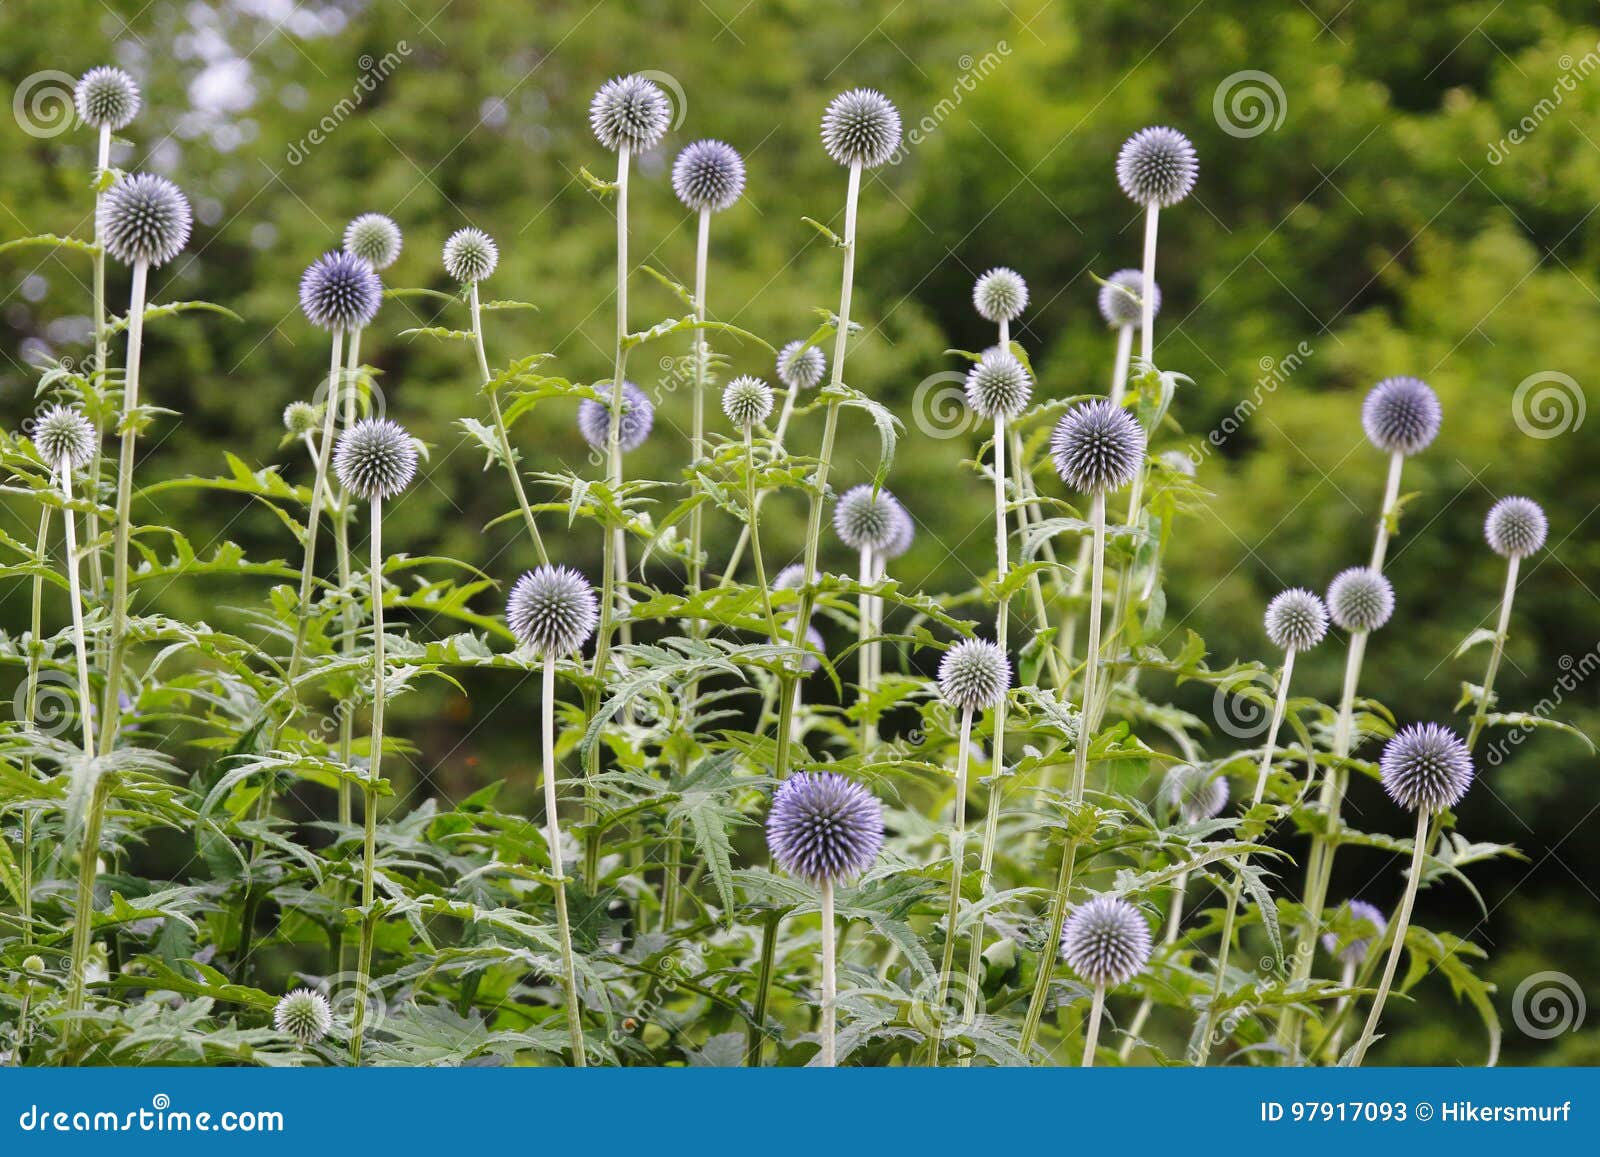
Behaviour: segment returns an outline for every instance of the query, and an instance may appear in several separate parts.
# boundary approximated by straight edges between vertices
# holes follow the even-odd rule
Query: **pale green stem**
[[[963,707],[960,724],[952,822],[949,837],[951,864],[943,952],[930,1019],[933,1024],[929,1033],[928,1064],[937,1067],[939,1059],[943,1024],[958,935],[958,926],[965,853],[966,796],[973,714],[972,707]]]
[[[858,700],[863,712],[859,725],[861,754],[864,758],[875,737],[875,729],[868,719],[866,705],[871,696],[873,688],[871,656],[869,641],[872,631],[871,597],[863,591],[858,597]],[[872,583],[874,572],[874,553],[870,547],[863,546],[859,555],[859,582],[863,588]]]
[[[31,611],[23,724],[25,732],[31,732],[36,718],[39,671],[43,648],[42,639],[43,570],[47,557],[51,507],[42,504],[34,562],[38,569],[32,581]],[[22,938],[25,946],[32,945],[33,837],[33,811],[29,809],[22,812],[22,846],[19,866],[21,893]],[[31,778],[33,771],[33,758],[30,752],[24,759],[24,772]]]
[[[108,323],[106,307],[106,257],[99,231],[100,211],[104,192],[97,192],[94,231],[93,287],[95,370],[99,377],[96,388],[102,392],[108,387]],[[95,421],[94,449],[88,472],[90,481],[89,496],[93,504],[87,515],[87,534],[90,547],[90,584],[97,598],[103,598],[105,590],[100,536],[99,503],[103,430],[97,417]],[[109,169],[111,134],[109,126],[101,126],[100,133],[96,180]]]
[[[79,868],[74,912],[71,963],[67,1004],[67,1012],[78,1012],[84,1008],[87,965],[93,939],[94,895],[98,865],[98,855],[110,785],[110,774],[102,774],[97,779],[91,795],[79,852]]]
[[[761,548],[759,530],[759,497],[755,484],[755,461],[751,426],[745,425],[743,433],[745,460],[746,505],[750,515],[749,526],[752,532],[752,554],[764,612],[771,637],[776,644],[780,634],[774,611]],[[691,708],[694,700],[691,695],[690,702]]]
[[[1397,508],[1404,456],[1396,451],[1391,457],[1380,519],[1370,565],[1373,570],[1383,571],[1387,547],[1391,533],[1391,523],[1398,515]]]
[[[836,1066],[836,1024],[837,1006],[836,944],[833,882],[825,879],[820,886],[822,1008],[821,1013],[821,1066],[830,1068]]]
[[[1141,360],[1147,366],[1153,364],[1153,331],[1155,272],[1159,209],[1159,205],[1153,202],[1147,206],[1143,259],[1141,303]]]
[[[549,565],[549,557],[527,498],[523,482],[512,449],[497,391],[491,391],[490,404],[501,456],[532,543],[542,564]],[[480,373],[486,386],[492,379],[485,351],[478,283],[473,281],[469,288],[472,331]]]
[[[1498,622],[1482,688],[1482,696],[1471,723],[1466,743],[1469,751],[1474,750],[1486,724],[1494,685],[1508,636],[1511,612],[1517,584],[1520,558],[1512,555],[1508,560],[1505,584],[1502,597]]]
[[[620,427],[624,404],[624,378],[627,356],[627,297],[629,268],[628,245],[628,197],[630,150],[625,146],[618,150],[617,189],[616,345],[607,442],[607,482],[615,500],[620,502],[623,473]],[[625,590],[619,590],[619,584],[625,584],[627,572],[625,535],[621,527],[611,529],[604,537],[601,619],[597,634],[595,673],[597,678],[602,676],[620,603],[626,599]]]
[[[69,504],[64,509],[66,569],[68,578],[79,696],[81,736],[85,759],[94,760],[95,748],[91,719],[93,708],[86,639],[83,620],[83,604],[78,557],[75,515]],[[69,455],[61,463],[61,491],[64,501],[70,504],[73,497],[72,465]]]
[[[704,394],[707,382],[707,354],[704,329],[697,326],[693,332],[694,350],[694,372],[692,405],[691,456],[693,462],[698,463],[705,457],[705,441]],[[694,315],[697,322],[705,322],[707,315],[707,283],[709,236],[711,213],[710,208],[702,208],[698,219],[694,300]],[[690,512],[690,557],[688,571],[690,597],[697,595],[701,589],[703,566],[701,556],[703,548],[704,506],[697,506]],[[702,629],[696,619],[696,633]]]
[[[368,775],[364,791],[364,830],[362,872],[362,913],[356,982],[357,990],[352,1022],[350,1045],[352,1064],[360,1065],[365,1012],[371,989],[370,973],[375,925],[373,910],[375,898],[375,836],[378,790],[380,784],[386,689],[386,657],[383,602],[382,498],[374,496],[371,500],[370,554],[370,593],[373,623],[373,697]]]
[[[1095,987],[1087,1026],[1084,1053],[1081,1067],[1093,1067],[1105,1000],[1105,988],[1102,984]]]
[[[546,815],[546,836],[552,875],[555,879],[554,893],[562,957],[562,981],[566,1006],[566,1014],[574,1067],[585,1067],[586,1058],[569,917],[566,899],[556,784],[554,710],[556,665],[554,655],[546,654],[543,660],[541,719],[543,790]]]
[[[1380,1022],[1383,1010],[1394,979],[1399,960],[1404,951],[1406,936],[1421,877],[1426,848],[1430,814],[1426,808],[1419,808],[1410,873],[1400,908],[1391,926],[1392,942],[1381,980],[1376,991],[1364,1029],[1352,1053],[1350,1067],[1360,1067]]]

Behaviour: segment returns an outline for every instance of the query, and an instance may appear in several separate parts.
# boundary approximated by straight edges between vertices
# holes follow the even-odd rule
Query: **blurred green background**
[[[1484,651],[1451,657],[1470,630],[1492,625],[1504,567],[1481,543],[1481,518],[1496,496],[1523,492],[1549,509],[1552,547],[1527,565],[1499,690],[1505,708],[1531,709],[1600,646],[1599,417],[1584,421],[1600,286],[1600,32],[1592,4],[1467,2],[1406,5],[1208,0],[1198,4],[799,0],[591,3],[0,0],[0,66],[20,105],[0,125],[0,239],[48,231],[86,236],[94,134],[54,122],[38,91],[108,61],[135,73],[148,102],[113,161],[172,175],[196,203],[195,244],[152,282],[157,299],[208,298],[240,312],[244,325],[198,315],[154,324],[147,339],[146,397],[183,413],[144,442],[143,479],[222,471],[222,451],[305,475],[299,455],[279,449],[281,407],[316,388],[327,346],[296,309],[298,274],[363,210],[390,213],[406,231],[406,250],[386,283],[447,289],[438,254],[447,233],[470,222],[498,238],[503,257],[486,295],[535,301],[542,312],[491,315],[490,362],[548,350],[556,373],[591,382],[610,372],[614,218],[578,174],[611,172],[586,123],[588,97],[609,76],[648,68],[674,90],[683,122],[637,166],[632,203],[634,257],[689,282],[695,230],[667,180],[673,152],[700,135],[727,139],[749,159],[748,197],[713,223],[710,311],[777,343],[809,333],[837,297],[838,257],[800,217],[840,224],[845,180],[819,147],[816,122],[829,96],[855,84],[882,88],[923,138],[865,182],[855,315],[865,326],[848,379],[895,409],[908,428],[891,480],[923,530],[897,575],[933,591],[966,589],[989,558],[986,486],[959,468],[978,436],[941,437],[951,418],[919,384],[993,338],[969,306],[974,276],[997,263],[1023,272],[1035,298],[1014,336],[1031,350],[1045,397],[1105,389],[1113,341],[1096,315],[1094,278],[1138,262],[1142,220],[1112,179],[1117,146],[1142,125],[1167,122],[1192,136],[1202,161],[1196,194],[1162,217],[1157,363],[1192,377],[1175,405],[1177,447],[1227,428],[1200,471],[1213,497],[1172,545],[1169,627],[1199,630],[1218,659],[1270,657],[1258,621],[1266,598],[1287,584],[1316,587],[1367,555],[1385,464],[1360,435],[1359,400],[1377,378],[1407,372],[1433,383],[1447,414],[1439,440],[1406,468],[1411,503],[1390,566],[1402,609],[1371,646],[1363,686],[1407,721],[1449,716],[1464,679],[1481,679]],[[1575,739],[1541,731],[1486,774],[1460,815],[1469,836],[1518,844],[1529,858],[1477,872],[1489,918],[1458,884],[1424,895],[1427,923],[1469,934],[1489,949],[1510,1062],[1600,1063],[1599,1009],[1584,1031],[1545,1041],[1517,1027],[1512,994],[1528,976],[1555,969],[1598,997],[1593,946],[1599,934],[1596,762]],[[362,351],[382,375],[386,409],[433,445],[430,474],[387,522],[391,550],[456,555],[505,580],[532,559],[513,525],[483,529],[511,500],[452,424],[479,406],[469,348],[397,336],[410,325],[465,326],[465,315],[418,299],[386,304]],[[13,427],[31,413],[38,364],[86,355],[89,266],[79,255],[0,257],[0,413]],[[524,705],[489,683],[469,698],[427,689],[397,703],[396,727],[418,745],[416,791],[458,796],[522,761]],[[1384,1061],[1448,1063],[1481,1059],[1481,1029],[1436,977],[1402,1008]],[[146,518],[181,526],[198,547],[227,537],[262,559],[292,554],[279,523],[259,508],[165,498]],[[656,347],[630,375],[661,395],[660,434],[628,463],[632,475],[677,476],[689,403],[661,362],[685,349]],[[568,407],[549,406],[519,432],[528,466],[590,470]],[[261,591],[193,581],[163,593],[170,610],[222,622]],[[1401,881],[1390,857],[1344,855],[1337,889],[1390,905]],[[791,561],[804,531],[797,507],[774,503],[766,528],[775,564]],[[848,426],[840,485],[867,477],[877,445],[860,421]],[[1342,647],[1313,654],[1296,689],[1334,699]],[[634,326],[679,312],[673,297],[641,275],[632,288]],[[1374,792],[1356,793],[1357,822],[1399,834],[1408,824]],[[1600,735],[1596,690],[1580,684],[1556,714]],[[26,590],[0,590],[0,627],[23,628]],[[598,542],[562,539],[555,553],[594,572]],[[724,342],[732,372],[769,372],[765,358]],[[714,517],[713,557],[725,555],[733,527]],[[1178,694],[1209,720],[1210,695]],[[112,301],[125,300],[125,271],[112,271]],[[17,511],[0,509],[9,532],[24,537]]]

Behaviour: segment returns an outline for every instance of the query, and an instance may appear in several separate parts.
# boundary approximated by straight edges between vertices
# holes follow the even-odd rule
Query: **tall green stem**
[[[356,983],[356,1004],[353,1012],[350,1045],[352,1064],[360,1064],[365,1016],[371,988],[370,974],[375,928],[375,837],[378,790],[380,784],[386,689],[386,655],[383,601],[382,499],[374,495],[371,501],[369,575],[373,625],[373,697],[368,775],[364,790],[364,829],[362,871],[362,907]]]
[[[511,445],[497,390],[489,392],[491,412],[499,445],[499,453],[508,475],[526,527],[541,564],[549,565],[549,557],[527,498],[524,486]],[[472,332],[480,374],[486,387],[492,380],[485,349],[478,282],[471,282],[469,290]]]
[[[574,1067],[584,1067],[586,1062],[581,1007],[579,1002],[570,924],[566,898],[556,784],[554,710],[556,666],[554,654],[546,654],[543,661],[541,713],[542,767],[543,790],[546,815],[546,837],[552,875],[555,879],[554,894],[562,956],[562,982]]]
[[[1387,547],[1392,532],[1391,526],[1398,516],[1398,499],[1404,460],[1404,456],[1397,452],[1391,455],[1379,525],[1377,530],[1370,567],[1381,572],[1384,566]]]
[[[51,507],[41,503],[40,517],[34,561],[36,569],[31,586],[31,609],[23,724],[25,732],[31,732],[36,718],[39,672],[43,651],[42,632],[43,576],[48,550]],[[25,946],[32,944],[33,836],[33,812],[25,809],[22,814],[22,843],[19,867],[21,891],[22,940]],[[31,778],[33,771],[33,758],[30,752],[24,759],[24,772]]]
[[[1140,334],[1141,342],[1141,360],[1146,367],[1153,364],[1153,330],[1155,274],[1159,210],[1159,205],[1153,202],[1147,206],[1143,255]]]
[[[830,1068],[836,1065],[836,1039],[837,994],[835,912],[833,882],[825,879],[820,885],[822,1003],[821,1016],[821,1066]]]
[[[1086,1031],[1085,1046],[1081,1067],[1093,1067],[1105,1000],[1105,986],[1101,984],[1095,987]]]
[[[97,190],[94,226],[93,293],[95,359],[93,369],[98,376],[96,390],[105,391],[108,380],[108,323],[106,305],[106,255],[100,235],[100,213],[104,192]],[[100,545],[99,488],[101,469],[103,431],[96,407],[94,452],[88,468],[89,494],[92,505],[86,516],[91,586],[97,598],[103,598],[105,589],[102,558]],[[111,131],[109,125],[100,128],[96,175],[97,185],[109,170]]]
[[[617,182],[616,349],[612,379],[607,442],[607,482],[615,501],[620,502],[623,473],[620,427],[624,404],[624,377],[627,357],[628,223],[629,149],[625,146],[618,150]],[[602,603],[595,658],[595,676],[600,679],[604,671],[618,609],[617,601],[624,596],[618,589],[619,580],[626,581],[625,539],[621,528],[608,528],[603,548]]]
[[[964,874],[967,783],[973,713],[971,706],[962,709],[960,724],[952,822],[949,837],[951,864],[943,952],[936,987],[936,998],[931,1011],[929,1039],[928,1063],[934,1067],[938,1065],[944,1018],[957,941],[962,879]]]
[[[85,760],[94,760],[95,754],[92,720],[93,704],[83,614],[83,604],[78,557],[75,514],[70,505],[73,498],[73,481],[71,459],[67,455],[61,463],[61,491],[64,501],[65,559],[68,579],[78,686],[81,739]]]
[[[691,459],[698,464],[705,456],[705,403],[704,394],[707,383],[707,352],[704,329],[698,326],[693,330],[694,353],[694,373],[692,391]],[[707,315],[707,277],[710,221],[710,208],[702,208],[698,218],[694,300],[694,315],[697,322],[705,322]],[[704,506],[697,506],[690,512],[690,555],[688,573],[690,598],[696,596],[701,588],[703,567],[702,556],[704,523]]]
[[[755,484],[755,461],[751,426],[745,425],[743,433],[745,456],[745,474],[746,506],[749,513],[749,526],[751,530],[752,555],[769,633],[775,643],[779,639],[779,628],[775,616],[761,547],[759,529],[759,497]]]
[[[1392,941],[1381,980],[1376,991],[1364,1029],[1352,1053],[1351,1067],[1360,1067],[1378,1027],[1400,958],[1404,951],[1406,936],[1421,877],[1426,848],[1430,813],[1426,808],[1419,808],[1409,878],[1399,911],[1391,926]]]
[[[1508,560],[1507,571],[1496,632],[1493,642],[1482,689],[1482,696],[1472,720],[1466,742],[1469,752],[1474,750],[1486,724],[1495,681],[1502,658],[1509,631],[1510,618],[1517,584],[1520,558],[1512,555]]]

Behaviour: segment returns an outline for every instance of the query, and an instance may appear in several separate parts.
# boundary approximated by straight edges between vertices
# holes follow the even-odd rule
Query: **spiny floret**
[[[1543,547],[1548,534],[1548,519],[1539,504],[1525,497],[1512,496],[1499,499],[1489,511],[1485,523],[1485,538],[1495,552],[1506,557],[1519,559],[1535,553]]]
[[[1165,777],[1162,789],[1162,797],[1179,815],[1185,822],[1191,824],[1214,818],[1224,810],[1229,798],[1229,780],[1215,769],[1189,764],[1180,764],[1170,769]]]
[[[446,271],[453,279],[464,285],[486,280],[496,269],[499,256],[497,245],[489,235],[477,228],[465,227],[454,232],[447,240],[443,249],[443,264]]]
[[[894,541],[897,531],[895,511],[900,504],[889,491],[862,483],[846,492],[836,503],[833,520],[836,533],[845,544],[855,550],[882,551]]]
[[[1466,745],[1454,731],[1435,723],[1408,726],[1395,735],[1386,745],[1380,758],[1380,770],[1383,786],[1392,799],[1407,809],[1437,811],[1458,803],[1470,786],[1475,773],[1472,758]]]
[[[322,994],[309,988],[301,987],[290,992],[281,998],[274,1007],[273,1018],[275,1030],[292,1037],[302,1045],[312,1044],[324,1038],[332,1028],[333,1018],[329,1002]]]
[[[654,406],[643,390],[630,381],[623,381],[623,410],[619,423],[619,447],[624,452],[630,452],[643,444],[653,429]],[[611,392],[609,385],[599,387],[606,397],[605,403],[587,398],[579,404],[578,425],[580,432],[590,446],[600,450],[607,447],[610,434],[610,416]]]
[[[1114,987],[1131,979],[1145,967],[1151,955],[1152,943],[1146,920],[1133,905],[1116,896],[1100,895],[1076,908],[1068,918],[1062,932],[1061,951],[1068,965],[1083,979],[1094,986]]]
[[[308,267],[301,279],[299,291],[300,305],[306,317],[315,325],[335,332],[362,329],[373,320],[381,303],[382,284],[372,266],[364,259],[348,252],[337,251],[324,254]]]
[[[52,471],[59,471],[65,463],[75,470],[81,470],[92,459],[96,446],[96,433],[93,425],[82,412],[74,407],[51,405],[34,420],[31,435],[36,451]]]
[[[1141,312],[1143,288],[1142,270],[1129,268],[1117,271],[1100,286],[1098,297],[1099,311],[1108,326],[1115,329],[1142,324]],[[1152,283],[1152,317],[1159,315],[1162,301],[1159,284]]]
[[[768,847],[776,863],[786,872],[819,885],[852,878],[869,869],[883,845],[884,829],[881,803],[865,788],[835,773],[798,773],[786,780],[775,793],[766,827]]]
[[[349,223],[344,234],[343,243],[345,251],[365,260],[377,271],[387,270],[397,259],[402,249],[402,233],[395,221],[383,214],[371,212],[357,216]]]
[[[1264,617],[1265,630],[1271,642],[1276,646],[1287,651],[1304,652],[1316,646],[1325,636],[1329,621],[1327,608],[1316,594],[1303,588],[1291,588],[1280,593],[1269,602]]]
[[[74,101],[79,117],[93,127],[120,130],[133,120],[141,108],[140,89],[132,77],[122,69],[108,66],[92,68],[78,80],[74,92]]]
[[[595,629],[598,619],[598,603],[592,586],[581,573],[569,567],[544,565],[519,577],[509,594],[506,614],[508,626],[521,644],[539,656],[557,656],[571,653],[583,645]]]
[[[1116,164],[1117,181],[1126,195],[1140,205],[1170,206],[1183,200],[1192,190],[1198,176],[1198,163],[1195,148],[1184,134],[1168,127],[1157,126],[1142,129],[1127,140],[1119,152]]]
[[[1352,900],[1345,905],[1353,921],[1369,921],[1375,930],[1372,935],[1362,936],[1348,942],[1341,951],[1339,944],[1339,937],[1331,932],[1324,934],[1322,940],[1325,950],[1343,964],[1361,965],[1376,943],[1383,937],[1387,929],[1387,920],[1383,912],[1373,904],[1359,900]]]
[[[595,136],[606,149],[616,152],[624,148],[634,153],[643,152],[655,146],[668,129],[671,118],[671,107],[667,97],[655,83],[638,73],[608,80],[595,94],[590,105],[590,122]]]
[[[1022,362],[1009,352],[996,347],[987,350],[969,372],[965,381],[965,391],[968,404],[976,413],[986,418],[1002,417],[1013,418],[1025,409],[1031,397],[1032,382]]]
[[[829,104],[820,123],[822,140],[828,155],[841,165],[859,164],[868,169],[880,166],[894,154],[901,140],[901,119],[898,110],[883,94],[868,88],[857,88],[838,95]]]
[[[978,711],[996,706],[1009,688],[1011,681],[1011,667],[1005,654],[997,644],[984,639],[967,639],[957,644],[945,653],[938,669],[938,683],[941,694],[953,706],[962,711]]]
[[[416,475],[418,455],[414,441],[404,427],[390,419],[368,418],[359,421],[339,437],[334,456],[334,469],[340,485],[351,494],[366,500],[393,498],[408,487]]]
[[[1410,456],[1427,447],[1438,434],[1442,418],[1442,409],[1436,394],[1426,383],[1415,377],[1399,376],[1382,380],[1366,395],[1362,410],[1363,428],[1370,442],[1382,451]]]
[[[821,381],[826,371],[826,358],[821,348],[795,339],[783,346],[776,358],[776,373],[781,382],[792,389],[803,391],[816,387]]]
[[[1130,483],[1144,464],[1147,442],[1145,431],[1127,410],[1106,400],[1097,400],[1075,406],[1060,419],[1052,435],[1051,452],[1058,474],[1067,485],[1080,492],[1092,494],[1122,488]]]
[[[691,210],[719,212],[733,205],[741,195],[745,187],[746,175],[744,162],[737,150],[719,140],[707,139],[693,142],[679,152],[672,169],[672,185],[679,199]]]
[[[128,265],[144,264],[153,268],[166,264],[186,246],[191,235],[192,215],[188,199],[173,182],[154,174],[140,173],[125,178],[112,185],[100,198],[98,216],[99,232],[106,249],[114,258]]]
[[[725,415],[734,426],[742,430],[753,426],[765,420],[772,411],[774,403],[773,391],[766,382],[754,376],[744,375],[731,380],[723,391],[721,402]]]
[[[980,316],[989,321],[997,323],[1014,319],[1022,313],[1029,301],[1028,287],[1023,277],[1013,269],[1001,266],[988,270],[977,279],[973,292],[973,303]]]
[[[319,427],[322,415],[317,406],[305,401],[295,401],[286,406],[282,418],[284,426],[288,433],[296,437],[301,437],[314,431]]]
[[[1331,583],[1327,593],[1327,606],[1333,622],[1347,631],[1369,632],[1380,628],[1387,623],[1394,609],[1395,599],[1391,582],[1380,572],[1368,567],[1351,567],[1339,573]]]

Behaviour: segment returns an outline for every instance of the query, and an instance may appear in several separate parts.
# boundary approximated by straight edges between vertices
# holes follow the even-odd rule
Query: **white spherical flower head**
[[[1099,289],[1098,306],[1102,317],[1110,328],[1117,329],[1142,324],[1143,273],[1137,269],[1124,269],[1113,273]],[[1159,315],[1162,301],[1159,284],[1152,284],[1152,317]]]
[[[1372,904],[1359,900],[1354,900],[1345,905],[1354,921],[1368,921],[1373,927],[1373,934],[1361,936],[1347,943],[1341,951],[1339,947],[1339,937],[1331,932],[1323,935],[1322,940],[1325,950],[1343,964],[1352,964],[1358,966],[1363,963],[1373,948],[1383,937],[1387,929],[1387,920],[1382,911]]]
[[[414,441],[404,427],[389,419],[367,418],[358,422],[341,435],[336,445],[334,467],[339,483],[347,491],[364,500],[389,499],[401,493],[414,479],[418,462],[418,454]]]
[[[74,102],[79,118],[93,127],[120,130],[132,121],[141,108],[141,96],[139,86],[128,73],[118,68],[103,66],[91,69],[79,79],[74,91]]]
[[[300,282],[299,299],[303,314],[316,326],[336,332],[347,332],[363,328],[374,319],[382,301],[382,284],[372,267],[365,259],[345,251],[326,253],[306,269]]]
[[[540,656],[557,656],[570,653],[581,647],[593,633],[598,620],[598,602],[592,586],[582,574],[571,568],[546,565],[525,573],[514,584],[507,603],[507,624],[521,644]]]
[[[1147,922],[1133,905],[1117,897],[1102,894],[1077,907],[1068,918],[1062,932],[1061,951],[1066,962],[1082,979],[1095,986],[1114,987],[1131,979],[1145,967],[1151,955],[1152,943]]]
[[[1197,472],[1195,459],[1187,452],[1180,450],[1169,450],[1164,452],[1158,457],[1161,464],[1168,470],[1174,474],[1189,478],[1195,477]]]
[[[1442,409],[1436,394],[1426,383],[1417,378],[1401,376],[1382,380],[1366,395],[1362,410],[1363,428],[1370,442],[1383,452],[1410,456],[1427,447],[1436,437],[1442,421]]]
[[[1454,731],[1436,724],[1410,725],[1397,733],[1386,745],[1380,758],[1380,773],[1384,788],[1394,801],[1409,810],[1424,809],[1434,812],[1455,805],[1470,787],[1474,774],[1472,757],[1466,745]]]
[[[788,590],[799,589],[804,579],[804,566],[800,564],[792,564],[781,569],[774,579],[772,584],[773,590]]]
[[[965,390],[968,405],[979,415],[986,418],[1002,417],[1014,418],[1025,409],[1031,397],[1032,383],[1025,367],[1014,355],[996,347],[985,352],[966,377]]]
[[[879,167],[894,154],[901,140],[901,119],[898,110],[883,94],[869,88],[858,88],[840,94],[829,103],[821,121],[821,135],[826,152],[839,164],[848,166],[858,164],[867,169]]]
[[[1192,824],[1215,818],[1225,809],[1229,798],[1229,783],[1226,777],[1215,770],[1190,764],[1176,765],[1168,771],[1162,786],[1162,798],[1187,823]]]
[[[836,503],[833,521],[836,532],[841,540],[852,549],[881,551],[893,542],[898,531],[896,513],[899,504],[892,494],[884,489],[862,484],[846,492]]]
[[[642,445],[653,429],[654,407],[646,393],[632,382],[623,381],[623,410],[619,424],[619,447],[624,452],[630,452]],[[592,399],[585,399],[580,404],[578,414],[579,431],[591,447],[602,449],[607,447],[610,428],[610,390],[607,384],[600,387],[608,400],[603,404]]]
[[[721,402],[724,413],[732,424],[741,430],[749,428],[765,420],[772,411],[774,403],[773,391],[766,382],[753,376],[745,375],[731,380],[723,390]]]
[[[595,94],[590,105],[590,122],[596,137],[607,150],[618,151],[625,148],[634,153],[646,151],[658,143],[670,125],[671,107],[667,97],[657,85],[642,75],[634,74],[609,80]]]
[[[1029,302],[1028,286],[1022,276],[1008,267],[995,267],[982,274],[975,283],[973,294],[974,305],[981,318],[996,323],[1013,320],[1021,314]]]
[[[105,191],[100,198],[98,217],[99,232],[108,254],[128,265],[143,263],[153,268],[166,264],[186,246],[191,235],[192,215],[188,200],[179,188],[169,180],[152,174],[140,173],[122,179]]]
[[[1126,141],[1119,152],[1116,163],[1117,181],[1127,196],[1140,205],[1172,206],[1187,197],[1195,184],[1198,173],[1197,155],[1193,145],[1185,135],[1171,128],[1158,126],[1142,129]]]
[[[1011,685],[1011,667],[1005,654],[996,643],[981,639],[968,639],[947,650],[938,669],[938,683],[941,694],[953,706],[962,711],[980,711],[997,705]]]
[[[1351,567],[1338,574],[1330,585],[1327,594],[1327,605],[1332,621],[1342,629],[1349,631],[1368,632],[1381,628],[1391,617],[1396,603],[1391,582],[1380,572],[1367,567]]]
[[[402,248],[402,235],[398,226],[391,218],[379,213],[366,213],[355,218],[347,226],[343,240],[345,251],[366,261],[376,270],[381,271],[388,268],[397,260]]]
[[[297,438],[315,431],[320,424],[321,415],[318,408],[312,404],[304,401],[296,401],[289,404],[285,409],[282,416],[283,424],[287,432]]]
[[[826,358],[820,347],[796,339],[783,346],[776,359],[776,374],[781,382],[792,389],[802,391],[814,388],[820,383],[826,371]]]
[[[273,1022],[277,1031],[292,1037],[303,1046],[322,1040],[332,1028],[333,1018],[329,1002],[321,993],[302,987],[283,996],[274,1007]]]
[[[1506,557],[1519,559],[1535,553],[1543,547],[1548,534],[1548,519],[1539,504],[1525,497],[1513,496],[1498,500],[1488,513],[1485,524],[1485,538],[1495,552]]]
[[[679,152],[672,169],[672,185],[679,199],[691,210],[719,212],[728,208],[738,200],[745,188],[746,176],[744,161],[735,149],[721,141],[708,139],[694,142]]]
[[[1077,491],[1090,494],[1120,489],[1130,483],[1144,464],[1147,444],[1146,432],[1127,410],[1103,399],[1077,405],[1061,418],[1052,434],[1051,453],[1059,475],[1066,484]]]
[[[86,467],[94,455],[97,442],[93,424],[76,408],[52,404],[33,421],[31,432],[31,438],[39,455],[52,471],[59,471],[65,463],[76,471]]]
[[[1266,633],[1274,645],[1287,651],[1304,652],[1316,646],[1325,636],[1329,621],[1327,608],[1316,594],[1302,588],[1291,588],[1274,597],[1268,605],[1264,618]]]
[[[499,256],[497,245],[489,235],[478,229],[468,227],[457,230],[447,239],[443,251],[443,265],[450,277],[464,285],[486,280],[496,269]]]

